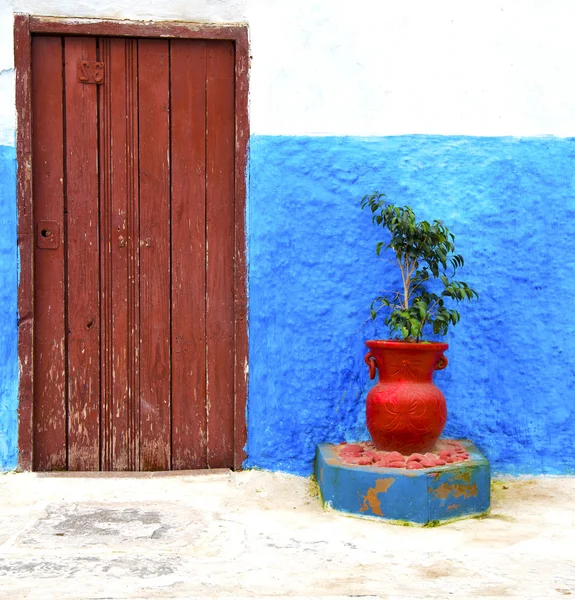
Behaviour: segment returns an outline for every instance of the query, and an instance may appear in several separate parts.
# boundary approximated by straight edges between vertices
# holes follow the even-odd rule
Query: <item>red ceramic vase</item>
[[[430,452],[445,427],[447,416],[446,402],[443,393],[432,381],[433,371],[443,369],[449,364],[443,353],[448,349],[447,343],[413,343],[390,341],[371,340],[365,342],[369,350],[365,357],[365,362],[369,367],[371,380],[375,378],[376,368],[379,372],[379,380],[369,392],[366,401],[366,417],[367,427],[375,445],[380,450],[397,451],[403,454]]]

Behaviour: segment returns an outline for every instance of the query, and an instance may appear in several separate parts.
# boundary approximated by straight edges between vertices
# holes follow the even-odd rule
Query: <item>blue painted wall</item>
[[[0,353],[0,471],[14,469],[17,464],[17,390],[18,382],[17,345],[17,272],[16,201],[16,169],[15,148],[0,146]]]
[[[450,333],[449,368],[435,375],[448,400],[449,418],[446,435],[471,437],[487,454],[496,472],[529,473],[572,473],[575,462],[575,360],[575,320],[572,301],[575,296],[575,139],[530,139],[409,136],[380,138],[252,137],[248,218],[250,286],[250,372],[247,465],[310,474],[316,443],[367,438],[364,419],[364,398],[371,384],[363,360],[365,338],[386,337],[385,327],[366,321],[371,298],[394,283],[392,266],[375,256],[374,245],[381,237],[359,205],[360,197],[376,189],[386,192],[391,200],[411,204],[422,218],[441,218],[456,233],[456,243],[468,262],[461,276],[482,294],[479,301],[462,309],[462,322]],[[17,465],[17,271],[15,180],[15,156],[13,147],[0,148],[0,471]]]
[[[462,308],[462,322],[449,334],[449,367],[434,377],[447,396],[449,417],[445,435],[470,437],[488,456],[496,473],[572,473],[575,462],[575,267],[575,139],[539,138],[528,139],[412,136],[378,138],[328,137],[253,137],[251,141],[249,200],[250,356],[248,466],[310,474],[316,443],[368,438],[364,418],[364,397],[371,386],[363,360],[365,339],[387,336],[386,328],[366,321],[371,298],[393,285],[392,265],[375,257],[374,244],[382,237],[359,207],[360,197],[375,190],[385,192],[393,202],[411,204],[421,218],[443,220],[456,235],[456,245],[468,263],[460,276],[480,292],[480,301]]]

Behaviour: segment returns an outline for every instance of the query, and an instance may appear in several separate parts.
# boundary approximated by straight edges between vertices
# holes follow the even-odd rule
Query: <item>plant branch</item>
[[[409,260],[406,255],[406,261],[408,266],[407,285],[407,294],[406,309],[410,308],[409,307],[409,300],[414,290],[412,284],[412,280],[413,274],[416,269],[417,265],[417,259],[414,259],[413,262],[409,263]]]
[[[450,325],[455,325],[459,320],[459,312],[444,306],[444,301],[458,302],[462,300],[471,300],[477,297],[477,293],[463,282],[449,281],[464,264],[463,257],[455,252],[454,237],[441,221],[435,220],[431,224],[426,221],[418,221],[411,207],[395,205],[387,201],[386,196],[376,191],[362,199],[361,207],[371,209],[373,225],[382,226],[391,236],[389,243],[377,242],[376,251],[378,258],[382,249],[393,251],[401,276],[402,286],[393,294],[382,295],[374,300],[371,307],[372,320],[384,305],[391,309],[383,322],[406,341],[419,341],[425,326],[432,326],[434,333],[445,335]],[[434,280],[440,280],[446,286],[440,297],[430,287]],[[374,311],[374,305],[378,300],[382,304]],[[453,269],[447,268],[448,261]]]
[[[407,257],[404,257],[405,262],[405,266],[399,258],[398,263],[400,267],[403,286],[403,307],[406,311],[409,307],[409,277],[408,272]]]

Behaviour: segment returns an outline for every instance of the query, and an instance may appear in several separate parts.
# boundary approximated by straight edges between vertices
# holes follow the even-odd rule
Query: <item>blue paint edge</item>
[[[0,471],[7,471],[15,469],[18,463],[18,321],[17,294],[19,278],[19,260],[17,244],[16,181],[16,152],[13,146],[0,146],[0,280],[2,284],[0,288],[0,463]]]

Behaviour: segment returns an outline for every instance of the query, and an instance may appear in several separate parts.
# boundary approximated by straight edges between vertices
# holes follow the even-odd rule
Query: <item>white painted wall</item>
[[[575,0],[476,0],[472,3],[455,0],[225,0],[0,0],[0,144],[12,144],[14,123],[14,84],[12,50],[12,13],[101,18],[225,22],[249,22],[252,60],[250,106],[251,129],[254,134],[369,135],[431,134],[575,136]]]
[[[0,0],[0,145],[14,145],[15,141],[14,135],[15,127],[15,76],[13,66],[13,15],[12,10],[5,0]]]
[[[575,132],[575,1],[569,0],[316,0],[251,0],[247,5],[251,30],[253,63],[251,83],[251,126],[254,133],[390,135],[401,134],[531,135],[552,134],[571,137]]]
[[[210,22],[238,22],[246,20],[246,0],[7,0],[15,12],[51,16],[119,19],[152,20],[205,21]]]

